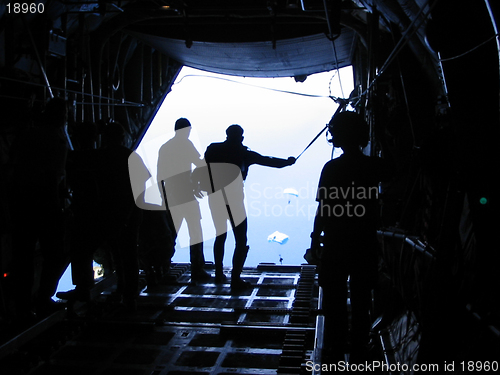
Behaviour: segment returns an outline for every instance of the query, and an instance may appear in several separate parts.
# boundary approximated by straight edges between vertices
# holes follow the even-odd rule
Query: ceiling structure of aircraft
[[[421,72],[430,80],[442,79],[437,55],[427,44],[425,32],[433,5],[424,1],[323,1],[319,0],[287,1],[219,1],[208,3],[201,1],[69,1],[41,1],[36,9],[15,8],[14,3],[3,7],[3,39],[5,50],[2,64],[19,80],[46,86],[48,92],[37,93],[38,98],[54,95],[52,91],[70,90],[76,96],[75,121],[100,119],[107,114],[116,117],[117,106],[124,107],[119,115],[136,132],[143,127],[157,107],[180,64],[208,71],[234,75],[264,77],[296,77],[299,81],[311,74],[353,64],[357,69],[357,84],[365,91],[369,81],[387,69],[405,46],[412,51]],[[445,95],[445,89],[434,81],[434,98]]]
[[[463,5],[451,0],[214,0],[156,0],[122,1],[48,0],[29,3],[4,2],[0,7],[0,94],[2,98],[2,161],[8,161],[8,146],[20,128],[30,122],[48,98],[59,95],[68,98],[72,111],[70,126],[78,123],[117,120],[125,126],[134,141],[140,140],[183,65],[212,72],[249,77],[293,77],[300,82],[312,74],[352,65],[356,90],[347,99],[370,123],[371,137],[367,153],[395,160],[402,177],[389,188],[384,209],[384,225],[390,229],[382,232],[388,264],[395,267],[403,265],[413,272],[392,274],[394,283],[404,297],[406,306],[418,310],[431,343],[428,356],[439,346],[437,331],[455,337],[447,317],[454,311],[473,311],[499,328],[500,310],[493,296],[498,294],[499,253],[493,251],[497,219],[493,220],[495,198],[493,194],[498,155],[495,149],[499,133],[499,75],[498,2],[485,0]],[[408,246],[408,257],[396,255],[403,246]]]

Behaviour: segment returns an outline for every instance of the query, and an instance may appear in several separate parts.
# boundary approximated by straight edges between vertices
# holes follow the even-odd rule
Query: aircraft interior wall
[[[389,330],[403,317],[409,321],[416,321],[417,332],[412,334],[421,341],[420,360],[428,362],[443,357],[443,346],[450,348],[450,359],[469,355],[475,358],[495,354],[500,347],[499,255],[495,236],[498,224],[496,175],[498,171],[499,109],[499,52],[492,35],[492,20],[485,7],[456,6],[453,1],[438,1],[427,29],[430,48],[441,55],[441,65],[432,53],[419,55],[426,47],[414,40],[403,48],[372,87],[370,82],[386,61],[404,32],[399,25],[387,20],[393,13],[382,14],[385,26],[390,25],[390,32],[378,25],[359,37],[352,57],[357,95],[370,88],[353,106],[368,119],[371,129],[371,141],[367,152],[373,156],[391,159],[397,171],[397,179],[383,186],[380,233],[382,282],[391,290],[380,295],[380,309],[384,303],[387,310],[381,324]],[[78,149],[77,128],[89,123],[104,125],[112,119],[125,126],[132,145],[139,141],[183,65],[127,33],[109,13],[105,16],[109,23],[94,24],[92,18],[75,17],[58,9],[39,17],[7,17],[4,8],[0,28],[0,132],[2,181],[9,173],[9,150],[14,141],[25,129],[37,123],[44,104],[51,95],[65,96],[69,104],[68,132],[74,146]],[[0,270],[4,276],[0,282],[0,319],[7,309],[5,295],[10,271],[11,245],[6,185],[2,182],[0,196]],[[490,1],[497,16],[500,9]],[[411,355],[400,351],[400,355],[408,359]],[[400,10],[402,1],[395,1]]]

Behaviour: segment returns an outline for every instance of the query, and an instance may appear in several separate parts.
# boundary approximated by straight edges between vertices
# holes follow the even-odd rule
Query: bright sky
[[[232,124],[240,124],[245,130],[243,143],[251,149],[264,155],[285,158],[292,156],[297,157],[329,121],[338,105],[328,96],[347,98],[353,89],[352,67],[309,76],[305,82],[299,84],[292,78],[247,78],[226,76],[204,72],[184,67],[137,150],[151,171],[155,174],[158,151],[162,144],[172,137],[174,124],[179,117],[187,117],[193,126],[190,138],[202,156],[210,143],[225,141],[225,128]],[[248,222],[248,242],[250,249],[245,266],[255,266],[262,262],[290,264],[304,264],[303,256],[310,243],[310,235],[316,208],[315,195],[320,173],[324,164],[332,158],[332,147],[323,133],[293,166],[281,169],[251,166],[245,185]],[[206,261],[213,261],[213,226],[206,198],[199,202],[202,209],[204,237],[204,252]],[[173,262],[189,262],[188,236],[184,223],[179,234]],[[228,233],[224,261],[224,265],[230,267],[234,246],[233,233]],[[59,283],[58,290],[67,290],[73,287],[71,280],[71,268],[69,267]],[[277,231],[289,237],[286,243],[269,242],[268,237]],[[285,194],[283,190],[293,188],[299,193],[298,197]],[[310,97],[281,92],[279,90],[318,96]],[[337,148],[334,157],[341,154]]]
[[[338,106],[329,96],[347,98],[353,89],[352,71],[350,67],[337,71],[327,72],[309,76],[305,82],[299,84],[292,78],[247,78],[226,76],[204,72],[184,67],[137,150],[152,173],[156,173],[157,154],[160,146],[174,135],[173,127],[176,120],[181,117],[189,119],[192,125],[191,139],[202,156],[210,143],[225,141],[225,129],[232,124],[240,124],[244,129],[244,145],[263,155],[284,158],[291,156],[297,157],[329,121]],[[324,132],[316,141],[297,161],[295,165],[281,169],[251,165],[245,185],[249,241],[250,249],[246,265],[255,266],[261,262],[292,264],[304,263],[302,256],[309,246],[314,214],[316,209],[315,192],[322,167],[332,156],[332,147]],[[202,209],[204,237],[204,253],[207,261],[213,261],[213,228],[206,198],[199,202]],[[189,255],[186,225],[182,225],[173,262],[189,262]],[[224,265],[230,267],[234,243],[229,232],[225,254]],[[268,241],[268,236],[277,231],[288,236],[288,241],[284,244]],[[286,188],[293,188],[299,193],[298,197],[282,193]],[[287,93],[282,91],[307,94],[314,97]],[[155,196],[149,196],[150,201],[155,201]]]

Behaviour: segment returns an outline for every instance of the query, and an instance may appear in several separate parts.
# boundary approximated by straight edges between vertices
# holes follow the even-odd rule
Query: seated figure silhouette
[[[371,292],[376,282],[378,261],[376,232],[378,221],[378,183],[389,175],[383,159],[368,157],[362,153],[361,148],[367,145],[369,137],[369,128],[363,118],[355,112],[341,112],[332,118],[329,126],[334,146],[342,148],[344,154],[326,163],[321,173],[317,194],[318,206],[312,234],[311,249],[317,249],[323,245],[319,267],[319,282],[324,291],[323,306],[325,314],[325,347],[328,352],[340,356],[347,351],[349,341],[351,358],[364,355],[369,341]],[[346,303],[348,290],[347,280],[350,275],[349,284],[351,296],[351,329],[348,333],[348,312]]]
[[[137,234],[140,216],[139,209],[136,205],[129,178],[128,159],[132,151],[124,145],[126,133],[123,127],[117,122],[107,124],[103,131],[102,138],[103,144],[100,149],[79,150],[73,152],[68,168],[74,191],[74,221],[71,236],[70,254],[74,289],[66,292],[57,292],[56,297],[66,300],[89,301],[94,284],[93,261],[94,252],[99,248],[105,248],[111,251],[117,278],[117,294],[128,308],[135,309],[139,290],[139,276],[137,248]]]
[[[168,274],[171,266],[171,259],[175,251],[175,229],[171,216],[164,205],[155,204],[145,199],[149,191],[156,191],[156,186],[152,184],[148,186],[148,182],[152,176],[140,155],[135,151],[130,154],[128,162],[130,181],[132,188],[136,205],[140,209],[141,219],[139,227],[138,238],[139,260],[140,268],[145,271],[148,288],[153,287],[162,282],[168,281],[172,281],[173,276]]]

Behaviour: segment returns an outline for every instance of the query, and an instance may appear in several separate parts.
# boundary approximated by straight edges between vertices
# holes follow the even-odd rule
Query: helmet
[[[331,143],[332,141],[335,147],[356,146],[364,147],[368,144],[369,136],[369,126],[361,115],[355,112],[349,111],[343,111],[333,116],[328,125],[332,138]]]

